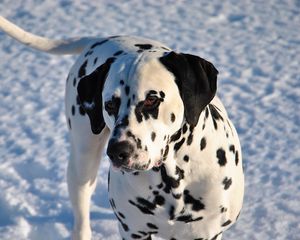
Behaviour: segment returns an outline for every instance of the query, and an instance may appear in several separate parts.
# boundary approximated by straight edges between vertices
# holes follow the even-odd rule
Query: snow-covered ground
[[[219,70],[219,93],[240,135],[243,151],[246,178],[246,191],[244,207],[238,223],[224,234],[224,239],[252,240],[279,239],[300,240],[300,234],[300,31],[300,2],[296,0],[245,0],[241,1],[197,0],[192,1],[150,0],[115,1],[62,0],[58,1],[32,0],[0,0],[0,14],[8,18],[31,32],[53,38],[89,35],[103,36],[129,34],[149,37],[160,41],[179,51],[197,54],[213,62]],[[64,90],[67,74],[75,58],[68,56],[52,56],[28,49],[0,32],[0,240],[24,239],[47,240],[69,239],[72,225],[72,217],[65,176],[69,146],[67,128],[64,117]],[[94,239],[119,240],[116,221],[109,207],[106,186],[108,160],[105,159],[99,172],[98,187],[92,201],[91,215]]]

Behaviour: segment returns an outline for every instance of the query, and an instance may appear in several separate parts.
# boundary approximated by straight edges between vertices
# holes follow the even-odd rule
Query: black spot
[[[160,206],[164,205],[165,201],[165,198],[163,196],[159,195],[158,195],[156,196],[155,197],[154,202],[156,205],[160,205]]]
[[[199,211],[205,209],[205,205],[201,202],[201,199],[196,199],[192,196],[190,194],[188,190],[185,190],[184,193],[184,200],[185,204],[191,204],[192,206],[192,210],[195,211]]]
[[[192,219],[192,215],[183,215],[178,217],[177,217],[176,221],[179,221],[188,222]]]
[[[164,165],[162,165],[160,169],[161,171],[161,175],[162,179],[165,184],[165,186],[163,190],[167,193],[170,193],[171,189],[171,188],[175,188],[179,187],[180,181],[185,176],[183,176],[184,174],[183,170],[176,166],[176,175],[178,175],[178,179],[176,179],[167,175],[167,173],[166,169]]]
[[[163,183],[161,183],[157,185],[158,190],[159,189],[163,188]]]
[[[175,170],[176,175],[178,175],[179,176],[178,181],[179,181],[184,178],[184,170],[179,168],[180,167],[176,166],[176,172]]]
[[[74,78],[73,81],[73,85],[75,88],[76,84],[76,78]]]
[[[202,151],[206,146],[206,139],[204,136],[201,140],[200,145],[200,150]]]
[[[174,151],[177,152],[183,144],[185,140],[185,138],[182,138],[181,140],[174,145]]]
[[[172,124],[174,122],[176,118],[174,113],[171,113],[171,119],[170,117]]]
[[[118,212],[118,214],[121,218],[125,219],[124,213],[123,215],[121,212]]]
[[[166,145],[163,155],[163,160],[166,160],[167,157],[169,152],[169,145]]]
[[[148,235],[146,232],[142,231],[138,231],[138,233],[142,234],[144,236]],[[148,240],[147,239],[151,240],[151,237],[150,239],[148,238],[144,240]]]
[[[173,192],[172,196],[176,199],[180,199],[182,196],[182,194],[178,193],[179,194],[174,194]]]
[[[220,206],[220,209],[221,213],[227,212],[227,208],[222,206]]]
[[[151,139],[154,143],[156,137],[156,133],[154,132],[152,132],[151,135]]]
[[[71,109],[71,112],[74,117],[75,114],[75,106],[73,105]]]
[[[223,183],[224,187],[224,190],[230,189],[228,188],[230,187],[232,183],[232,179],[227,177],[225,177],[222,183]]]
[[[112,55],[114,56],[117,56],[123,53],[123,51],[121,50],[116,52]]]
[[[129,98],[127,102],[127,108],[129,108],[131,104],[131,99]]]
[[[217,120],[222,120],[223,122],[223,118],[220,114],[215,106],[211,104],[209,104],[209,107],[211,114],[214,126],[214,127],[217,131],[218,126],[217,125]]]
[[[193,127],[190,127],[190,133],[187,140],[187,145],[191,145],[191,144],[193,140]]]
[[[169,210],[169,219],[172,220],[175,218],[175,210],[174,206],[171,206]]]
[[[177,141],[181,136],[181,131],[179,130],[174,134],[172,135],[170,141],[173,142]]]
[[[70,131],[72,129],[71,125],[71,121],[69,117],[68,119],[68,123]]]
[[[92,49],[105,43],[109,40],[107,39],[104,40],[99,42],[98,42],[94,44],[89,48]]]
[[[193,219],[192,215],[188,214],[190,215],[183,215],[176,218],[176,221],[181,221],[187,223],[197,221],[199,221],[203,219],[203,217],[199,217],[195,219]]]
[[[217,234],[210,240],[216,240],[219,235],[223,233],[221,232]]]
[[[185,134],[188,128],[186,123],[185,123],[182,128],[182,134]]]
[[[148,208],[148,207],[141,204],[138,204],[134,202],[131,200],[129,200],[129,203],[134,206],[138,208],[141,212],[145,214],[154,215],[153,211],[150,211],[152,210]],[[151,203],[150,204],[151,206]]]
[[[229,150],[233,152],[234,154],[235,152],[235,146],[234,145],[230,145]]]
[[[152,48],[153,46],[150,44],[135,44],[136,47],[139,47],[140,50],[148,50]]]
[[[128,96],[130,92],[130,88],[127,84],[125,87],[125,92],[126,96]]]
[[[124,223],[120,221],[121,225],[125,232],[128,232],[129,230],[128,224],[127,226],[125,223]]]
[[[205,116],[204,120],[206,120],[209,116],[209,111],[207,107],[206,106],[205,112]]]
[[[227,225],[231,224],[231,220],[227,220],[226,222],[221,225],[222,227],[229,226]]]
[[[187,155],[186,154],[183,158],[183,159],[185,162],[189,162],[189,156]]]
[[[142,237],[140,235],[136,234],[131,234],[131,237],[134,239],[141,239]]]
[[[86,52],[84,56],[86,57],[92,54],[94,52],[89,50],[90,51]]]
[[[221,148],[219,149],[218,149],[216,154],[218,159],[218,162],[220,166],[225,166],[227,162],[226,155],[225,151]]]
[[[120,84],[123,85],[125,84],[124,80],[120,80]]]
[[[79,69],[78,76],[79,78],[83,77],[86,73],[86,69],[87,63],[89,61],[86,60],[81,66]]]
[[[151,223],[147,223],[147,226],[152,229],[157,230],[159,229],[157,226]]]
[[[96,57],[93,62],[94,66],[97,62],[98,60],[98,58]]]
[[[238,151],[236,151],[235,156],[235,161],[236,167],[238,165],[239,161],[239,156]]]
[[[160,93],[160,96],[161,98],[165,98],[165,93],[162,91],[158,92]]]
[[[116,209],[116,205],[115,204],[114,199],[109,199],[110,204],[113,209]]]
[[[138,138],[137,137],[137,141],[136,144],[137,142],[137,147],[138,149],[142,149],[142,143],[140,139]]]

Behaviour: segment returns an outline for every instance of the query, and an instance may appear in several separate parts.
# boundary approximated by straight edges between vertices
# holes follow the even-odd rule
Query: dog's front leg
[[[68,165],[67,178],[69,194],[72,205],[74,217],[74,225],[72,237],[73,240],[87,240],[91,239],[90,218],[89,220],[90,202],[91,196],[95,189],[96,185],[97,173],[103,149],[106,143],[107,138],[109,134],[109,130],[105,127],[100,135],[91,135],[87,138],[82,136],[75,136],[71,134],[71,157]]]

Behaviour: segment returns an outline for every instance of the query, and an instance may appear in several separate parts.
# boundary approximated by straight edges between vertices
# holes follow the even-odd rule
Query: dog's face
[[[215,95],[217,71],[212,64],[196,56],[172,52],[162,57],[141,56],[138,60],[127,58],[109,59],[91,74],[80,80],[78,87],[78,94],[82,105],[90,119],[93,133],[99,134],[106,123],[111,132],[108,144],[107,153],[114,167],[123,169],[127,171],[138,170],[148,170],[155,166],[159,166],[164,161],[168,154],[170,137],[178,131],[184,122],[193,127],[197,124],[200,113]]]
[[[107,153],[115,167],[122,167],[126,169],[143,170],[147,170],[155,166],[159,166],[162,162],[168,151],[168,143],[169,137],[179,129],[183,121],[184,108],[178,88],[175,82],[174,75],[156,58],[141,60],[138,65],[132,67],[132,72],[117,72],[120,67],[117,62],[112,66],[103,89],[103,114],[105,122],[111,131],[111,136],[108,145]]]

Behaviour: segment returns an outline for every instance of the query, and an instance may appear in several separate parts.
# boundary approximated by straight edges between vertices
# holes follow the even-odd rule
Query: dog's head
[[[110,58],[93,72],[80,80],[78,87],[78,93],[82,106],[90,118],[91,128],[94,134],[99,134],[106,123],[111,132],[108,144],[107,153],[114,166],[126,170],[147,170],[160,165],[168,155],[170,137],[176,133],[185,122],[192,127],[196,126],[201,112],[214,97],[216,90],[217,70],[211,63],[199,57],[193,55],[171,52],[159,57],[145,56],[138,58]]]

